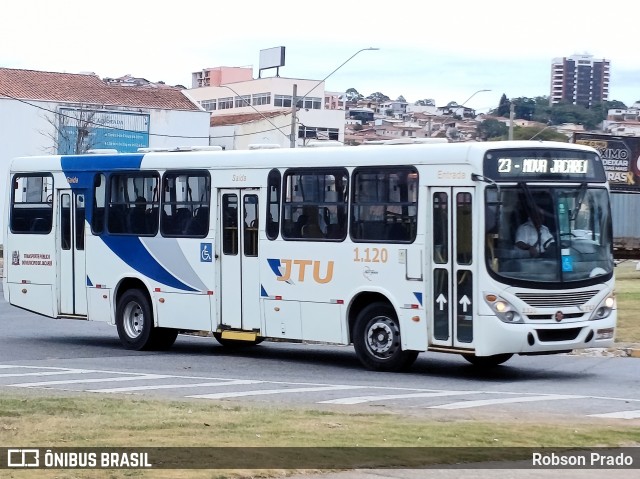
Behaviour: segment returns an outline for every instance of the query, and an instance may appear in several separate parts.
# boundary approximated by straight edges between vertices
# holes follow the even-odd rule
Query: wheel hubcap
[[[144,321],[144,316],[141,308],[139,304],[135,302],[129,302],[124,310],[123,317],[123,325],[126,333],[130,338],[135,339],[142,333]]]
[[[389,318],[385,317],[377,317],[372,320],[367,331],[367,347],[377,358],[389,358],[396,350],[398,346],[395,342],[399,335],[395,322]]]

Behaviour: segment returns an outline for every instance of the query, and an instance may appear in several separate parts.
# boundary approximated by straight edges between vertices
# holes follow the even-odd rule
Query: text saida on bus
[[[494,366],[513,356],[559,353],[587,347],[608,347],[613,343],[616,321],[609,191],[598,152],[579,145],[530,141],[236,151],[160,152],[17,158],[11,163],[4,224],[5,298],[10,304],[53,318],[89,319],[114,324],[124,346],[133,349],[170,348],[179,332],[208,331],[222,344],[257,344],[266,338],[354,345],[357,357],[368,369],[397,370],[410,366],[420,351],[459,353],[476,366]]]

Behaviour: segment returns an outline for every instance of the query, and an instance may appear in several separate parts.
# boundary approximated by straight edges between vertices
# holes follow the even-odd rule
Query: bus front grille
[[[578,336],[582,328],[570,328],[568,329],[536,329],[536,332],[540,341],[543,342],[568,341],[575,340]]]
[[[555,314],[527,314],[528,319],[536,321],[555,321]],[[562,317],[563,320],[572,319],[582,319],[585,315],[585,313],[564,313]]]
[[[553,308],[579,306],[585,304],[600,291],[595,290],[588,291],[553,293],[554,292],[534,293],[517,293],[516,296],[525,302],[530,306],[538,308],[547,307],[555,307]]]

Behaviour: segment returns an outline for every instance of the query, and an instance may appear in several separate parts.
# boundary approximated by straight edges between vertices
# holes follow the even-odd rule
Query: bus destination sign
[[[560,174],[572,173],[579,174],[588,174],[588,160],[584,159],[554,159],[524,158],[520,159],[514,163],[513,158],[498,158],[498,173],[511,173],[519,170],[523,173]]]
[[[602,182],[606,180],[603,167],[597,155],[587,152],[580,152],[565,150],[533,149],[528,151],[518,150],[495,150],[486,153],[484,164],[484,175],[497,181],[519,181],[523,180],[532,181],[538,179],[546,181],[583,181]]]

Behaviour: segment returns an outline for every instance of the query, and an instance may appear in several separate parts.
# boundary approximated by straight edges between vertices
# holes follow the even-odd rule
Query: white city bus
[[[531,141],[235,151],[158,152],[17,158],[11,162],[4,225],[4,298],[15,306],[50,317],[102,321],[115,325],[124,347],[136,350],[170,348],[179,332],[208,331],[223,344],[257,344],[264,339],[353,344],[359,361],[372,370],[398,370],[410,366],[420,351],[459,353],[474,365],[500,365],[514,354],[531,355],[567,352],[574,349],[611,346],[616,322],[609,192],[601,160],[595,150],[581,145]],[[518,248],[518,226],[528,220],[538,225],[536,247]]]

